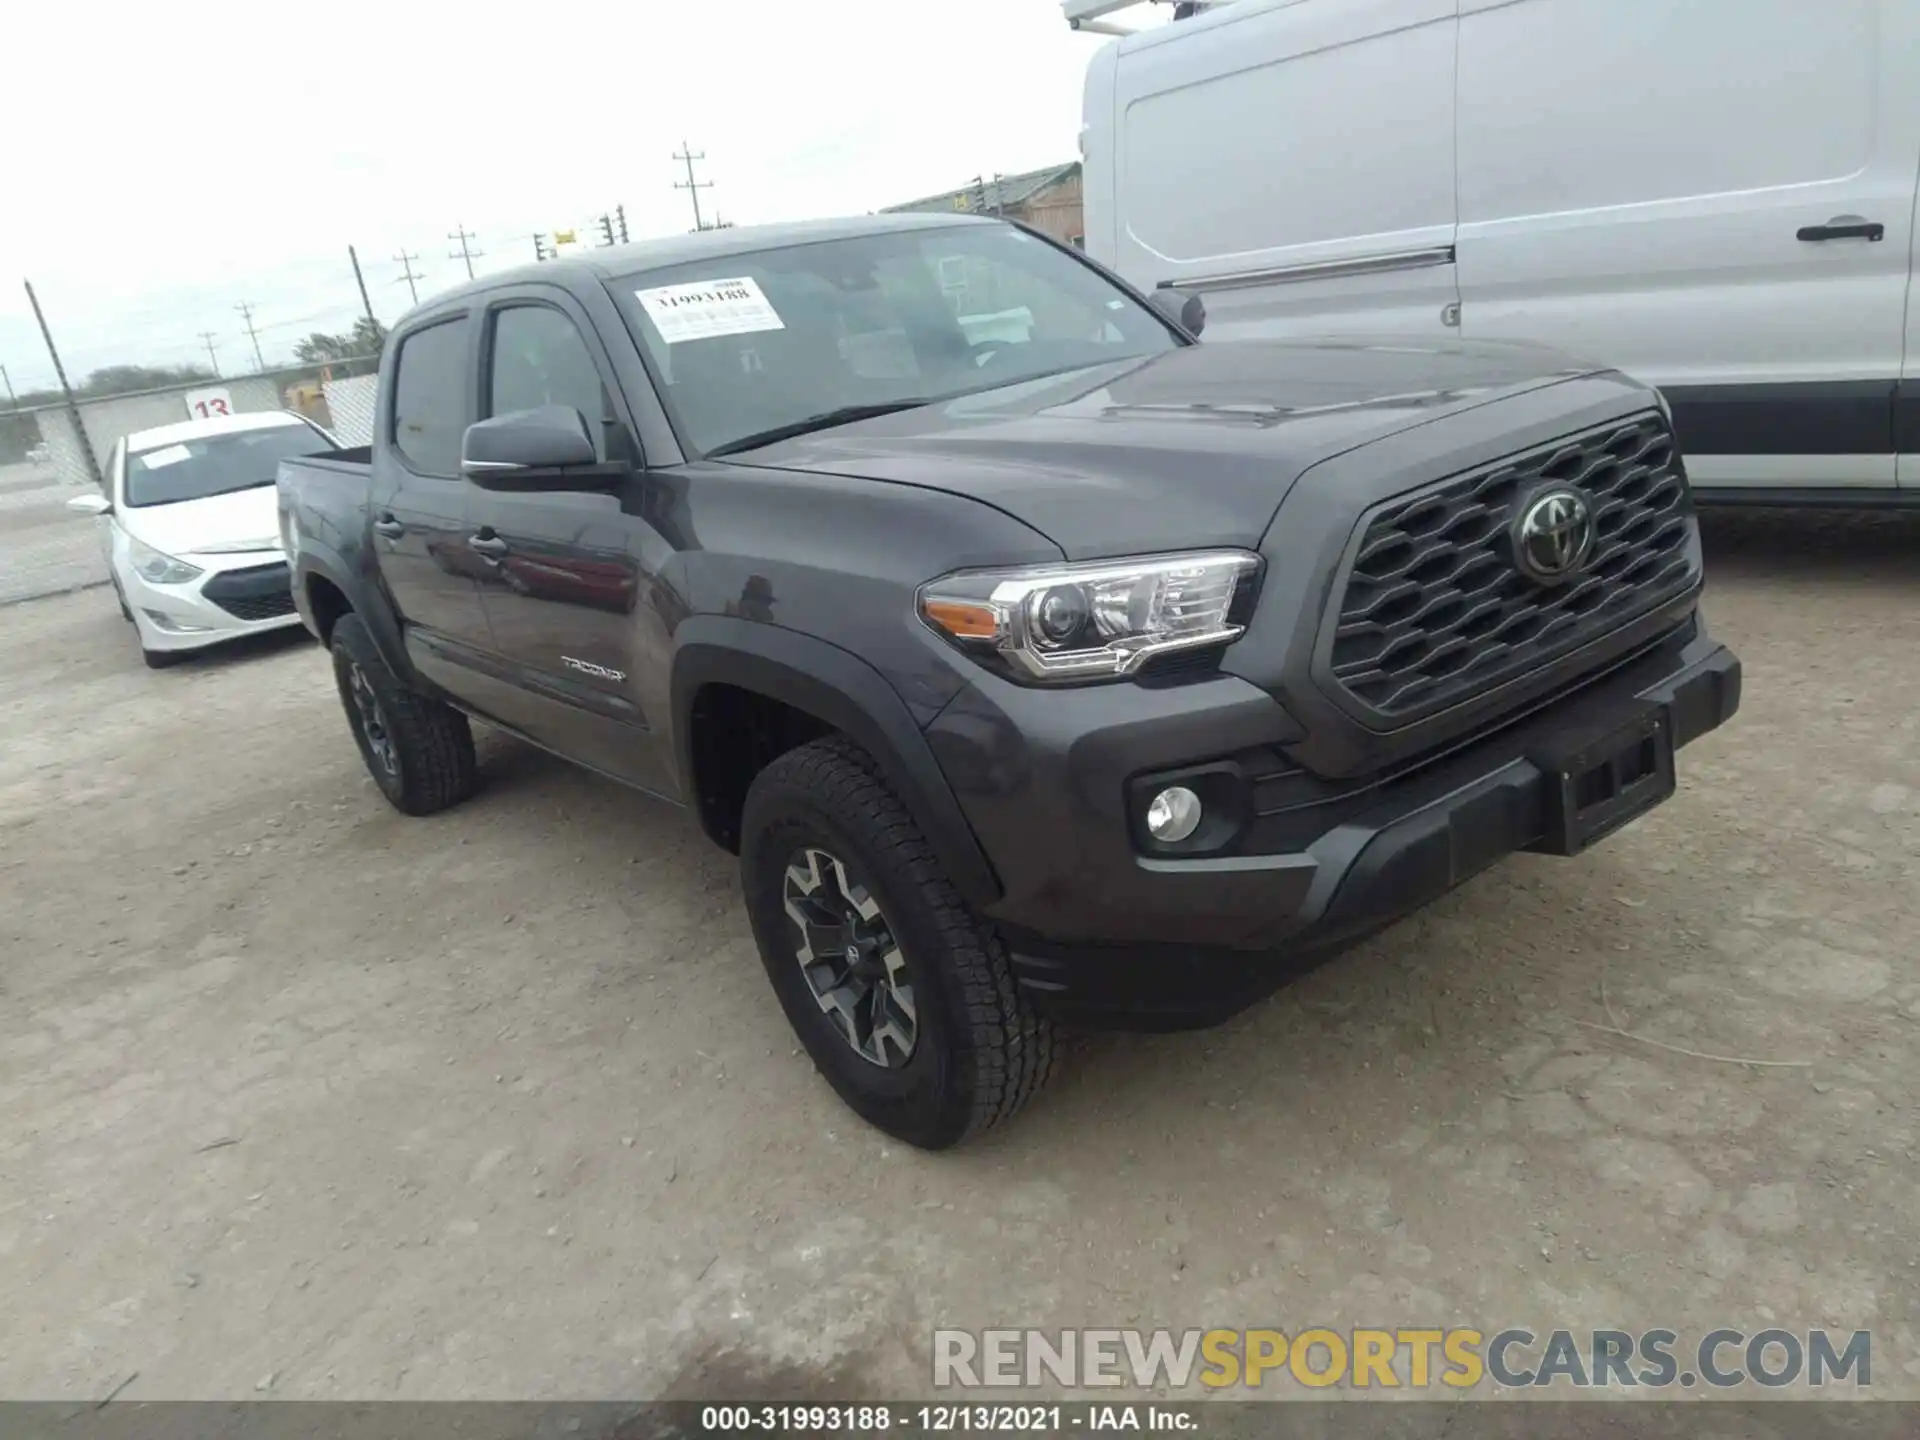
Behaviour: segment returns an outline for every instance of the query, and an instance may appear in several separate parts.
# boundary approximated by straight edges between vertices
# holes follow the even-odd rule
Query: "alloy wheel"
[[[793,854],[783,879],[783,899],[798,962],[817,1003],[842,1038],[866,1062],[889,1069],[904,1067],[912,1057],[917,1040],[917,1017],[912,986],[906,973],[904,956],[876,899],[840,859],[824,849],[808,847]]]
[[[361,730],[370,751],[380,766],[388,775],[398,777],[399,765],[397,750],[386,721],[384,710],[363,668],[357,663],[352,665],[349,678],[350,693],[358,715]]]

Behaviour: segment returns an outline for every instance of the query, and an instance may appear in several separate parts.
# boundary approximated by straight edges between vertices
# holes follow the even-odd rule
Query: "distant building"
[[[884,208],[886,212],[973,213],[1003,216],[1024,221],[1052,237],[1078,245],[1084,245],[1082,166],[1078,161],[1029,172],[978,179],[963,188]]]

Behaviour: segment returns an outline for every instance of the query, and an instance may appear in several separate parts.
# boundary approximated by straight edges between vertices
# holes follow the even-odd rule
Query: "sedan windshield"
[[[133,508],[172,503],[274,484],[279,460],[325,453],[334,448],[326,436],[310,425],[297,421],[269,427],[194,437],[131,454],[126,458],[125,504]]]
[[[975,223],[800,244],[642,272],[611,283],[651,359],[685,443],[704,454],[725,453],[868,416],[1099,364],[1159,354],[1181,344],[1158,317],[1089,267],[1014,226]]]

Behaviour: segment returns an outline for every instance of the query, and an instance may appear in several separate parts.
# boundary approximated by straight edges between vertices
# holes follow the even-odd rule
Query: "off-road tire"
[[[468,718],[444,702],[410,689],[392,671],[359,616],[347,613],[333,625],[329,646],[343,709],[367,769],[389,802],[406,815],[425,816],[447,808],[470,796],[477,786],[477,765]],[[354,675],[360,673],[377,704],[381,736],[376,740],[354,694]],[[391,757],[392,765],[382,762],[381,750]]]
[[[797,1035],[830,1085],[851,1108],[879,1129],[920,1148],[945,1149],[1011,1117],[1039,1092],[1051,1073],[1059,1040],[1016,983],[1005,945],[991,925],[971,913],[901,800],[891,791],[870,754],[837,736],[808,744],[779,756],[755,778],[745,799],[740,865],[750,920],[771,983]],[[917,1033],[912,1053],[898,1069],[887,1069],[862,1057],[823,1012],[798,960],[783,890],[791,858],[806,847],[825,849],[858,870],[899,946],[914,998]]]

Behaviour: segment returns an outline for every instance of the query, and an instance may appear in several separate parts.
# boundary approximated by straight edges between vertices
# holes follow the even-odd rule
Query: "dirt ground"
[[[683,816],[496,736],[483,736],[484,793],[428,822],[392,813],[361,770],[318,651],[300,638],[149,674],[105,589],[0,608],[0,1396],[165,1397],[602,1397],[704,1392],[731,1376],[761,1390],[925,1394],[934,1326],[1468,1325],[1871,1328],[1876,1394],[1920,1396],[1920,1167],[1915,1158],[1920,986],[1912,956],[1920,857],[1920,523],[1751,517],[1711,526],[1710,622],[1746,662],[1745,710],[1682,756],[1676,800],[1577,862],[1521,856],[1215,1032],[1088,1039],[1034,1110],[982,1143],[938,1157],[893,1145],[846,1113],[796,1050],[753,953],[731,863]],[[1588,1026],[1611,1025],[1696,1051],[1806,1065],[1748,1068],[1661,1049]]]

